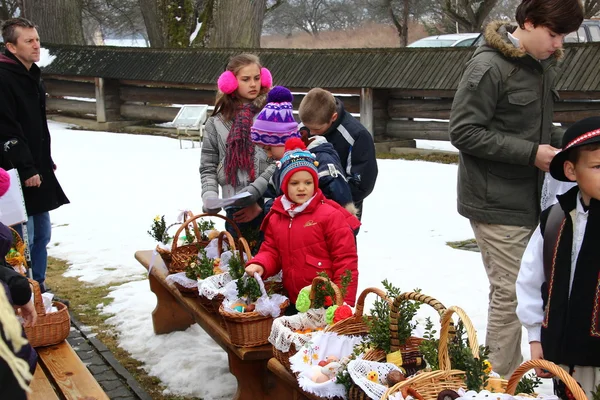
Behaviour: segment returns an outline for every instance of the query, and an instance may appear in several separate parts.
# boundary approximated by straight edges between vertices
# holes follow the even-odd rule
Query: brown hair
[[[578,29],[584,19],[583,10],[580,0],[523,0],[517,8],[515,18],[520,28],[524,30],[524,25],[527,20],[535,26],[543,26],[555,33],[560,34],[567,34]]]
[[[19,17],[15,18],[9,19],[3,22],[1,28],[3,40],[5,44],[9,43],[16,44],[18,39],[18,37],[15,31],[17,27],[26,28],[37,28],[37,26],[30,21],[24,18]]]
[[[570,150],[567,156],[567,160],[575,164],[578,162],[582,152],[585,151],[594,151],[600,149],[600,142],[596,142],[575,147]]]
[[[303,124],[322,124],[329,123],[333,115],[336,111],[336,101],[333,95],[329,91],[319,88],[312,88],[305,96],[301,102],[299,108],[299,115],[300,119]]]
[[[236,107],[242,102],[234,96],[235,92],[231,94],[226,94],[218,90],[215,103],[215,107],[212,115],[222,114],[225,120],[228,121],[234,119]],[[226,71],[230,71],[237,75],[241,69],[249,65],[256,64],[260,69],[262,66],[259,59],[256,55],[247,53],[242,53],[231,58],[226,67]],[[262,108],[266,101],[266,94],[270,88],[261,87],[259,96],[253,102],[258,108]]]

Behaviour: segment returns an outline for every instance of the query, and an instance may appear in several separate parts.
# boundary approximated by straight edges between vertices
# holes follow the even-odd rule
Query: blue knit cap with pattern
[[[314,155],[307,150],[301,139],[297,138],[292,138],[285,143],[285,153],[277,165],[278,165],[281,171],[280,175],[281,189],[287,196],[287,188],[289,180],[293,174],[299,171],[307,171],[312,175],[316,190],[318,186],[318,163]]]

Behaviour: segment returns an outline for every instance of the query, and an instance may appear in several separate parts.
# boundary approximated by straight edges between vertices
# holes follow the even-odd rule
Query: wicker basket
[[[573,397],[577,400],[586,400],[587,398],[586,394],[576,381],[576,380],[569,375],[565,370],[553,363],[545,360],[529,360],[520,365],[513,373],[508,381],[506,391],[507,394],[514,395],[517,385],[525,373],[534,368],[541,368],[550,372],[560,379],[572,393]]]
[[[219,214],[198,214],[190,217],[181,224],[174,236],[172,246],[170,253],[170,262],[164,261],[170,274],[184,271],[191,257],[198,253],[199,249],[205,247],[208,243],[208,241],[201,240],[191,244],[178,246],[177,244],[179,236],[184,229],[191,224],[193,228],[196,238],[202,238],[201,233],[197,225],[196,220],[200,218],[211,217],[221,218],[233,226],[237,235],[241,235],[239,229],[235,223],[228,218]],[[163,259],[169,259],[169,255],[164,254],[165,250],[157,246],[157,250]],[[233,246],[233,241],[231,241],[230,245]]]
[[[223,240],[226,238],[231,247],[232,252],[237,250],[245,252],[249,260],[250,260],[252,256],[246,240],[242,237],[239,238],[236,246],[236,242],[230,233],[226,231],[221,231],[218,237],[218,250],[219,254],[223,254]],[[212,299],[209,299],[201,295],[199,297],[200,303],[209,313],[219,314],[219,309],[224,298],[224,296],[219,294]],[[243,257],[240,260],[243,266],[245,263]],[[198,290],[196,286],[196,294]]]
[[[36,324],[31,327],[24,327],[25,333],[30,344],[34,347],[48,346],[60,343],[68,337],[70,330],[70,318],[67,306],[59,302],[53,302],[53,304],[59,311],[47,314],[45,310],[39,285],[35,280],[28,279],[33,288],[34,298],[34,305],[38,316]]]
[[[268,343],[268,338],[270,333],[274,318],[270,316],[264,316],[256,312],[226,312],[222,304],[218,310],[224,321],[229,335],[230,341],[233,345],[240,347],[256,347]],[[289,303],[288,299],[280,306],[282,315]]]
[[[415,360],[415,363],[422,356],[419,350],[419,346],[424,339],[414,337],[409,337],[404,344],[400,344],[398,333],[399,308],[402,301],[409,300],[417,301],[430,306],[440,315],[446,310],[445,306],[440,302],[434,298],[420,293],[412,292],[406,292],[397,296],[391,304],[390,317],[390,327],[391,339],[390,348],[391,352],[401,351],[403,361],[410,360]],[[369,400],[368,396],[358,385],[354,384],[349,388],[348,398],[351,400]],[[367,352],[363,358],[369,361],[386,362],[386,352],[380,349],[374,349]],[[405,368],[408,375],[415,374],[417,367],[409,368]]]
[[[22,265],[26,273],[27,265],[25,254],[25,244],[21,237],[15,229],[9,227],[13,238],[11,246],[14,249],[19,253],[18,256],[10,257],[8,253],[5,258],[5,261],[10,265],[18,272],[23,273],[23,271],[16,270]]]
[[[475,358],[479,358],[479,346],[477,340],[476,332],[470,319],[462,309],[453,305],[443,312],[441,320],[441,327],[438,354],[438,358],[440,370],[421,373],[395,385],[387,391],[382,398],[387,400],[388,396],[397,392],[406,393],[407,388],[412,388],[426,400],[433,400],[437,399],[439,392],[446,389],[455,390],[465,386],[465,375],[464,371],[452,369],[448,349],[448,343],[451,336],[453,327],[452,322],[452,316],[455,312],[462,321],[466,331],[471,352]],[[497,383],[501,387],[502,391],[506,390],[507,380],[497,379]]]
[[[297,350],[295,344],[291,343],[288,351],[285,352],[281,351],[274,346],[273,351],[274,356],[288,371],[292,372],[290,366],[289,358],[296,354]],[[281,325],[290,332],[286,332],[291,342],[295,337],[303,335],[303,334],[292,332],[290,326],[286,323],[290,318],[294,318],[297,316],[293,316],[289,317],[279,317],[276,323]],[[327,279],[321,276],[318,276],[313,279],[310,293],[311,309],[314,301],[316,288],[321,283],[328,283]],[[339,306],[343,305],[343,299],[342,294],[338,286],[333,283],[334,282],[329,281],[335,293],[335,304]],[[322,327],[325,328],[327,325],[323,319]]]

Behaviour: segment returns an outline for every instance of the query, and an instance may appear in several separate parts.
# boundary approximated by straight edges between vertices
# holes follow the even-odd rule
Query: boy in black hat
[[[575,378],[590,399],[600,384],[600,117],[592,117],[577,122],[565,132],[562,142],[562,150],[556,154],[550,165],[550,173],[555,179],[568,182],[575,181],[578,185],[558,197],[558,203],[541,213],[540,224],[534,233],[523,256],[516,285],[517,297],[517,316],[528,332],[532,359],[545,359],[560,365]],[[560,397],[569,398],[566,388],[555,381],[555,390]],[[550,377],[547,371],[536,369],[537,376]]]

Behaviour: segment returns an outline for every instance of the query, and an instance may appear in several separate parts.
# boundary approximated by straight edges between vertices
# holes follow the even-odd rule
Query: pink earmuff
[[[262,67],[260,72],[261,82],[261,87],[266,87],[264,88],[270,89],[272,86],[273,81],[272,76],[272,75],[268,69],[264,67]]]
[[[218,79],[217,86],[220,91],[226,94],[232,94],[236,90],[238,86],[238,82],[235,75],[232,71],[228,71],[223,72]],[[263,67],[260,71],[261,87],[271,88],[272,84],[272,76],[269,70]]]
[[[232,71],[226,70],[228,71],[223,72],[218,79],[217,86],[218,84],[218,89],[222,92],[226,94],[230,94],[234,92],[238,87],[238,83],[237,79],[235,75]]]

